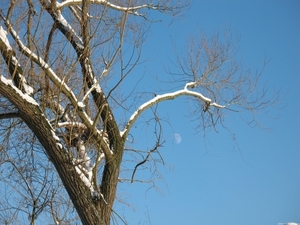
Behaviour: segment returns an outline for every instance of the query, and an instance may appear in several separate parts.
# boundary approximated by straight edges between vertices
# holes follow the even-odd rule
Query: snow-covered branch
[[[78,106],[78,102],[76,97],[72,91],[56,74],[51,68],[42,58],[38,56],[23,44],[21,40],[16,32],[12,27],[8,21],[6,21],[6,23],[11,34],[21,50],[27,57],[31,59],[38,65],[42,68],[51,80],[56,86],[61,88],[64,93],[69,99],[73,105],[74,107]]]
[[[11,46],[10,45],[9,41],[7,37],[7,31],[4,30],[2,26],[0,26],[0,40],[2,43],[0,44],[4,44],[7,48],[7,50],[12,50]]]
[[[7,31],[4,30],[2,26],[0,26],[0,49],[3,56],[8,66],[11,73],[14,73],[14,80],[16,83],[16,85],[20,87],[23,92],[29,95],[33,95],[33,88],[29,85],[28,84],[24,76],[23,71],[16,57],[15,58],[15,53],[11,46],[7,37]]]
[[[11,79],[9,79],[5,78],[1,73],[0,78],[0,88],[2,89],[6,88],[3,86],[6,86],[14,90],[14,92],[18,95],[25,101],[30,104],[34,105],[38,105],[38,103],[31,97],[26,93],[24,93],[14,85]]]
[[[79,167],[81,166],[75,165],[76,172],[79,174],[80,178],[86,186],[90,189],[91,193],[92,194],[93,194],[95,190],[92,183],[92,179],[91,179],[89,174],[88,176],[81,170],[83,169]]]
[[[64,26],[64,29],[68,31],[69,34],[71,34],[74,41],[75,42],[71,44],[75,44],[77,45],[76,48],[79,49],[83,49],[83,43],[82,39],[78,36],[72,27],[62,15],[60,10],[59,9],[56,13],[56,20],[59,21],[60,25]]]
[[[107,7],[111,8],[115,10],[129,12],[134,13],[134,11],[145,8],[153,9],[157,9],[157,6],[156,6],[149,4],[144,4],[142,5],[129,7],[121,6],[114,4],[106,0],[90,0],[90,3],[96,4],[103,5]],[[82,4],[82,0],[67,0],[60,3],[57,2],[56,7],[61,10],[62,9],[65,7],[69,6],[80,5]]]
[[[131,116],[128,121],[123,131],[121,131],[121,136],[125,135],[126,136],[134,123],[139,116],[147,109],[154,105],[159,103],[160,102],[168,100],[172,100],[180,96],[191,96],[196,98],[208,104],[213,107],[220,108],[225,108],[226,106],[215,103],[217,102],[212,102],[211,98],[206,97],[200,93],[199,93],[195,91],[188,90],[188,86],[189,87],[195,82],[190,82],[192,83],[187,83],[184,89],[173,92],[155,96],[155,97],[141,105]]]
[[[8,21],[6,21],[6,23],[11,34],[21,50],[26,56],[32,60],[43,69],[43,70],[54,84],[61,89],[63,93],[67,96],[71,103],[75,108],[79,108],[81,109],[84,105],[83,103],[78,101],[75,95],[72,90],[68,87],[66,83],[57,76],[57,75],[51,68],[42,58],[38,56],[23,44],[19,37],[12,27],[10,25]],[[84,122],[85,125],[96,135],[100,138],[100,141],[102,138],[101,133],[94,125],[93,127],[94,122],[91,119],[86,113],[86,112],[82,110],[78,110],[78,114]],[[105,153],[107,156],[111,154],[110,150],[105,141],[101,141],[101,148]]]
[[[80,122],[72,122],[69,121],[65,122],[57,123],[57,127],[63,128],[61,127],[72,128],[74,127],[85,130],[88,128],[85,126],[86,125]]]

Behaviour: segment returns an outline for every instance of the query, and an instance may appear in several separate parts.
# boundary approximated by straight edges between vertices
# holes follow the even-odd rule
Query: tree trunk
[[[89,188],[85,185],[76,171],[71,159],[68,155],[66,150],[62,146],[58,138],[55,134],[51,126],[38,105],[25,100],[24,99],[29,99],[29,96],[23,94],[17,89],[7,84],[7,80],[4,82],[0,82],[0,93],[18,108],[20,116],[23,120],[37,137],[44,148],[49,158],[54,165],[80,217],[83,224],[86,225],[105,225],[109,224],[109,219],[103,217],[103,213],[100,213],[101,210],[99,201],[94,201]],[[113,192],[115,195],[115,190]]]
[[[111,160],[106,163],[104,170],[100,189],[105,201],[101,201],[101,205],[100,206],[101,210],[100,212],[105,224],[110,224],[110,221],[112,209],[116,194],[120,167],[122,159],[122,155],[119,154],[114,156]],[[114,151],[117,152],[119,151]]]

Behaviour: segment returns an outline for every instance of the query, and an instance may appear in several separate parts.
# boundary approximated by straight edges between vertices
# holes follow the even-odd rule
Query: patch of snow
[[[128,132],[135,121],[139,116],[142,113],[147,109],[154,105],[159,103],[160,102],[168,100],[172,100],[180,96],[191,96],[199,99],[204,102],[208,102],[211,106],[218,108],[225,108],[225,106],[217,104],[218,103],[213,102],[210,98],[206,97],[202,94],[195,91],[191,91],[186,88],[191,87],[193,86],[195,82],[189,82],[191,83],[187,83],[183,89],[169,93],[161,94],[163,95],[158,95],[144,103],[136,109],[131,116],[128,121],[123,131],[121,131],[121,134],[124,135],[124,133]]]
[[[101,93],[102,91],[100,86],[98,84],[95,89],[97,92],[97,93]]]
[[[3,42],[6,47],[7,50],[12,50],[12,48],[7,37],[7,31],[2,28],[4,27],[0,26],[0,38],[2,42]],[[33,88],[26,84],[26,80],[25,80],[24,76],[21,76],[20,78],[26,93],[29,95],[31,95],[33,92]],[[11,59],[11,61],[15,66],[20,67],[20,66],[16,57],[14,56],[12,56]]]
[[[7,37],[7,31],[2,28],[4,27],[0,26],[0,38],[2,42],[6,45],[8,50],[12,50],[12,47],[11,47]]]
[[[80,108],[84,108],[85,106],[86,105],[82,102],[78,102],[78,107]]]
[[[108,74],[108,70],[105,68],[102,73],[100,77],[102,78],[103,77],[107,75]]]
[[[125,135],[126,129],[122,131],[120,131],[120,136],[123,137],[124,133]]]
[[[86,177],[85,175],[78,166],[75,166],[75,169],[78,174],[79,174],[80,178],[86,186],[90,189],[91,193],[91,194],[95,191],[92,184],[91,180]]]
[[[10,86],[10,88],[14,89],[15,92],[23,99],[27,102],[33,105],[38,105],[36,106],[40,105],[34,100],[36,99],[34,99],[28,95],[29,94],[24,93],[16,87],[15,86],[12,81],[11,79],[8,79],[4,77],[1,74],[0,76],[0,82],[1,82],[6,85],[9,86]]]
[[[34,89],[29,85],[25,83],[23,83],[23,87],[25,91],[28,95],[32,95],[34,93]]]
[[[51,130],[52,135],[55,140],[60,142],[60,141],[59,137],[55,134],[54,130]]]
[[[103,153],[101,153],[98,161],[100,161],[105,158],[105,154]]]
[[[61,122],[57,123],[57,127],[61,128],[64,127],[68,127],[70,128],[75,127],[83,129],[87,129],[86,125],[84,123],[78,122],[70,122],[66,121],[68,122]]]
[[[71,32],[72,30],[73,36],[74,34],[76,38],[82,43],[82,39],[76,35],[76,33],[72,27],[73,26],[70,26],[66,19],[62,16],[61,12],[58,12],[57,20],[64,26],[70,30]],[[80,47],[84,48],[83,47],[82,44]]]
[[[86,169],[90,169],[91,167],[91,160],[89,156],[86,156],[85,158],[84,165]]]
[[[34,90],[33,89],[30,85],[28,85],[26,80],[23,74],[17,73],[16,72],[16,76],[18,76],[19,77],[22,84],[22,86],[24,89],[25,93],[29,95],[33,94]],[[21,67],[21,66],[18,61],[16,57],[12,56],[11,61],[12,64],[17,67]]]

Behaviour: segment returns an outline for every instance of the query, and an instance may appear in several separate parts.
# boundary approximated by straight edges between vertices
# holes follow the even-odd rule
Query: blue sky
[[[250,127],[242,121],[243,114],[233,113],[226,118],[225,123],[230,130],[236,134],[236,141],[228,131],[220,129],[218,133],[208,132],[205,138],[202,133],[195,130],[195,125],[185,116],[188,112],[185,98],[159,105],[159,109],[164,118],[168,118],[172,126],[166,125],[164,133],[167,141],[160,151],[167,165],[161,168],[162,181],[157,182],[159,191],[144,184],[135,183],[121,186],[119,190],[119,196],[129,203],[130,207],[117,203],[116,208],[123,217],[123,214],[130,224],[191,224],[215,224],[272,225],[284,222],[300,222],[300,87],[300,1],[293,0],[281,1],[274,0],[262,1],[194,1],[186,13],[167,27],[169,20],[162,14],[163,23],[153,23],[142,53],[152,61],[143,65],[145,75],[168,77],[163,70],[163,66],[172,66],[167,59],[173,57],[174,46],[181,50],[189,36],[198,34],[199,31],[209,34],[230,27],[234,35],[240,37],[238,59],[242,59],[243,64],[253,69],[261,69],[265,58],[269,60],[264,70],[263,80],[270,87],[270,91],[280,90],[282,101],[267,113],[258,115],[259,120],[268,130]],[[182,140],[180,144],[174,143],[173,133],[181,134]],[[155,84],[149,83],[150,91]]]

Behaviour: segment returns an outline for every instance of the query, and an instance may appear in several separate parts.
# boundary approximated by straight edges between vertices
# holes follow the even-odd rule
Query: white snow
[[[57,123],[57,127],[63,128],[61,127],[67,127],[71,128],[72,127],[76,127],[84,129],[88,129],[87,128],[84,123],[78,122],[70,122],[72,121],[68,122],[69,121],[65,122],[61,122]]]
[[[84,142],[80,140],[77,144],[78,156],[80,159],[85,160],[85,159],[87,156],[86,149],[83,143]]]
[[[120,135],[122,138],[126,130],[122,130],[124,131],[120,131]]]
[[[72,27],[72,26],[69,25],[69,24],[62,15],[60,11],[58,13],[57,20],[70,31],[71,31],[74,36],[79,40],[80,40],[81,43],[83,43],[82,39],[78,36],[77,37],[76,33]],[[83,48],[82,44],[80,47]],[[78,42],[77,44],[79,44]]]
[[[70,88],[62,81],[50,67],[42,58],[38,56],[24,45],[19,37],[15,31],[11,28],[12,29],[11,32],[15,39],[17,43],[25,55],[29,56],[38,64],[43,68],[48,76],[57,86],[61,86],[65,94],[66,94],[73,104],[74,106],[78,102],[74,94]],[[62,19],[64,20],[63,16]]]
[[[84,108],[85,106],[86,105],[82,102],[78,102],[78,104],[77,104],[79,108]]]
[[[11,79],[8,79],[4,77],[1,74],[0,76],[0,82],[1,82],[6,85],[9,86],[10,86],[10,88],[14,89],[15,92],[23,99],[27,102],[33,105],[40,105],[34,100],[36,99],[34,99],[28,95],[29,94],[24,93],[16,87],[15,86],[12,81]]]
[[[95,91],[96,89],[97,93],[101,93],[102,91],[100,85],[96,85]]]
[[[34,91],[34,90],[31,86],[26,84],[27,83],[23,83],[23,87],[25,91],[28,95],[32,95]]]
[[[77,165],[76,167],[75,165],[75,169],[78,174],[79,174],[80,178],[86,186],[90,189],[91,193],[92,195],[94,191],[95,191],[90,178],[89,180],[86,176]]]
[[[8,50],[12,50],[12,48],[9,43],[7,36],[7,31],[2,28],[4,27],[0,26],[0,38],[2,42],[6,45]]]
[[[5,44],[7,50],[12,50],[12,46],[11,48],[9,41],[7,37],[7,31],[2,28],[4,27],[0,26],[0,37],[1,41]],[[27,84],[25,77],[20,74],[17,73],[17,75],[21,76],[20,78],[25,92],[29,95],[31,95],[33,92],[34,91],[32,87]],[[19,63],[16,57],[14,56],[11,57],[11,61],[16,67],[20,67]]]
[[[55,134],[54,130],[51,130],[52,136],[57,141],[60,142],[60,140],[59,137]],[[50,123],[49,123],[50,124]],[[50,126],[51,126],[51,125]]]
[[[187,83],[183,89],[169,93],[161,94],[163,95],[158,95],[143,104],[132,114],[127,123],[124,130],[120,132],[122,136],[129,131],[127,130],[130,129],[132,125],[141,113],[152,106],[162,101],[168,100],[172,100],[180,96],[192,96],[197,98],[203,101],[204,102],[209,102],[211,107],[212,106],[218,108],[225,108],[225,106],[218,104],[214,102],[213,103],[211,99],[206,97],[200,93],[193,91],[188,90],[187,88],[194,85],[194,82],[189,82],[191,83]]]

